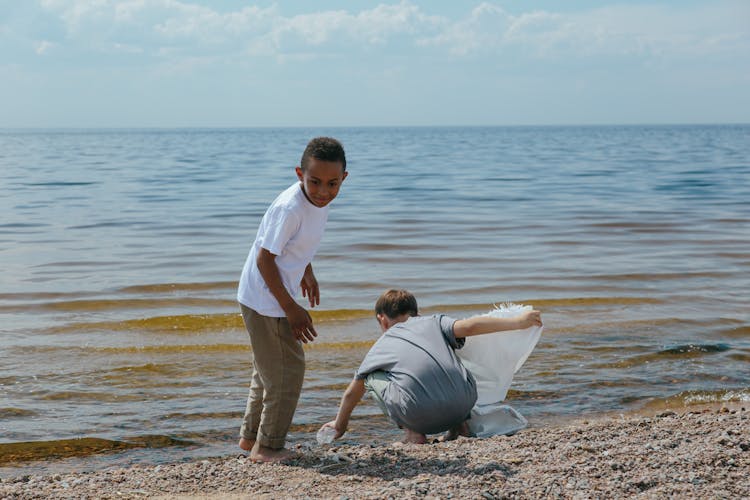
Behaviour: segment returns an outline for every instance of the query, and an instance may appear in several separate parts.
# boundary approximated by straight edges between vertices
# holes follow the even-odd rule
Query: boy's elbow
[[[359,401],[363,396],[366,390],[364,384],[364,380],[358,379],[354,379],[347,388],[344,393],[344,397],[348,400],[354,400]]]

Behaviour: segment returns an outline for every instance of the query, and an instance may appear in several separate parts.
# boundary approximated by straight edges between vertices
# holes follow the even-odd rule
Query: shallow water
[[[508,401],[535,425],[586,413],[620,412],[721,401],[750,401],[750,126],[413,128],[60,131],[0,131],[0,210],[0,347],[0,473],[94,468],[136,462],[153,463],[233,452],[249,383],[251,352],[234,299],[236,281],[263,212],[275,195],[294,181],[293,169],[308,138],[324,133],[340,137],[347,148],[350,174],[331,210],[328,229],[314,266],[323,291],[315,320],[321,337],[306,349],[308,372],[290,440],[293,444],[313,442],[318,425],[333,417],[342,390],[378,333],[370,308],[381,290],[397,285],[414,291],[425,313],[441,311],[462,318],[507,301],[531,304],[543,311],[546,333],[515,379]],[[357,410],[349,439],[384,441],[398,436],[370,400]]]

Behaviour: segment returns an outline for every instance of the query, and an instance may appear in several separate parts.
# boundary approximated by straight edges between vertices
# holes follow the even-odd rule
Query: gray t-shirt
[[[400,426],[425,434],[444,432],[464,421],[468,416],[477,399],[476,382],[457,357],[454,351],[464,345],[465,339],[456,339],[453,329],[454,319],[441,315],[422,317],[411,317],[407,321],[396,324],[384,333],[372,347],[356,372],[355,378],[364,379],[371,373],[379,370],[385,372],[390,382],[381,395],[391,419]]]

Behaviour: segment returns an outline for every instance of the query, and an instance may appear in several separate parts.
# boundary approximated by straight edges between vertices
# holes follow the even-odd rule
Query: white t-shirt
[[[238,288],[237,301],[263,315],[271,317],[285,317],[285,313],[269,289],[258,269],[256,260],[259,249],[264,248],[276,256],[275,262],[279,270],[284,286],[292,297],[297,297],[300,292],[300,283],[307,265],[311,263],[322,238],[327,220],[329,207],[317,207],[308,201],[299,182],[286,189],[275,199],[267,210],[261,222],[254,242],[250,250],[242,272]]]

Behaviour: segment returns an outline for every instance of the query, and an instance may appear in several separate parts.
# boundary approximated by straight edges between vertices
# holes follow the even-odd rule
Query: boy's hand
[[[296,339],[304,343],[313,341],[317,334],[313,326],[313,323],[310,315],[303,307],[296,303],[294,303],[290,309],[286,313],[292,332]]]
[[[542,326],[541,313],[537,310],[533,310],[522,313],[518,316],[519,320],[519,329],[524,329],[529,328],[533,326]]]
[[[336,434],[334,435],[334,439],[337,439],[344,435],[346,431],[346,429],[340,430],[336,427],[336,420],[332,420],[332,421],[326,423],[320,428],[326,428],[326,427],[335,429],[336,430]]]
[[[320,292],[318,283],[310,265],[306,269],[300,284],[301,286],[303,297],[307,297],[311,308],[314,307],[320,303]]]

